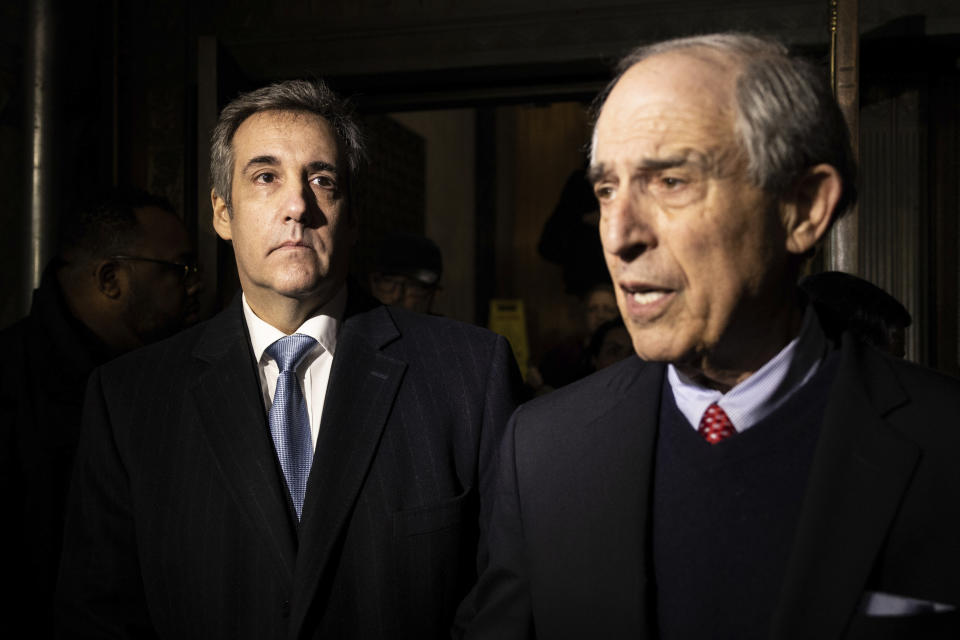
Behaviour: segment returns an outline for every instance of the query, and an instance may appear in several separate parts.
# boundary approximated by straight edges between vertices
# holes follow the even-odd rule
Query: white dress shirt
[[[799,335],[757,371],[725,393],[698,385],[691,379],[677,370],[672,364],[668,366],[668,379],[678,408],[696,430],[704,413],[711,404],[716,403],[724,410],[737,432],[742,432],[756,424],[771,414],[813,377],[825,355],[828,344],[812,306],[808,306]]]
[[[328,382],[336,347],[339,328],[346,304],[347,288],[343,285],[340,290],[331,300],[303,323],[295,332],[314,338],[318,343],[302,360],[296,371],[297,379],[303,392],[311,428],[311,442],[315,450]],[[243,311],[250,336],[253,352],[256,359],[262,393],[266,410],[269,415],[279,373],[278,364],[265,351],[273,342],[287,335],[258,317],[251,309],[244,294],[242,300]]]

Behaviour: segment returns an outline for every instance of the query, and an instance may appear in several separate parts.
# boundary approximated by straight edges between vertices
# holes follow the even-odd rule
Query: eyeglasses
[[[138,261],[155,263],[180,270],[181,280],[185,282],[192,277],[196,277],[199,272],[199,266],[195,264],[190,264],[143,257],[122,255],[115,255],[110,258],[116,260]]]
[[[413,278],[402,275],[390,275],[376,274],[371,278],[377,294],[384,296],[395,296],[400,293],[416,298],[425,298],[431,294],[439,288],[435,285],[427,285]]]

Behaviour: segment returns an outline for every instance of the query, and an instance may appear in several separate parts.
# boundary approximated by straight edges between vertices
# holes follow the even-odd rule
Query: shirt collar
[[[310,336],[316,340],[323,349],[329,352],[331,356],[335,355],[339,329],[346,308],[347,286],[342,286],[332,299],[322,306],[294,332]],[[242,297],[243,312],[249,332],[254,355],[257,362],[260,362],[265,350],[277,340],[288,335],[258,317],[250,307],[244,293]]]
[[[812,306],[808,305],[802,323],[799,335],[757,371],[724,394],[719,391],[700,386],[691,379],[678,371],[672,364],[668,366],[668,378],[678,409],[696,429],[705,411],[714,401],[723,409],[738,432],[742,432],[770,415],[813,376],[825,355],[827,342]]]

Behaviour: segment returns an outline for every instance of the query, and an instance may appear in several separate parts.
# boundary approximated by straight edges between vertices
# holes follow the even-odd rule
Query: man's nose
[[[300,222],[304,222],[304,218],[307,214],[308,210],[308,200],[309,186],[294,181],[290,181],[286,190],[283,205],[283,211],[285,219]]]
[[[197,295],[204,290],[204,286],[202,277],[200,273],[189,276],[185,282],[186,292],[188,296],[193,296]]]
[[[654,218],[653,204],[640,194],[628,194],[622,195],[610,202],[604,204],[601,210],[600,230],[601,242],[606,253],[617,255],[629,259],[630,255],[636,255],[656,245],[656,236],[652,225]]]

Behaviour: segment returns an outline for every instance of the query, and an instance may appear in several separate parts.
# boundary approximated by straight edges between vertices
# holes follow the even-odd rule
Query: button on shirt
[[[737,432],[742,432],[756,424],[772,413],[812,378],[825,355],[828,344],[812,306],[808,306],[801,327],[800,334],[757,371],[725,393],[698,385],[675,368],[672,364],[668,366],[667,376],[678,408],[696,431],[705,410],[715,402],[724,410]]]
[[[344,285],[337,294],[299,327],[295,332],[313,337],[318,343],[301,362],[296,371],[298,381],[303,391],[311,429],[311,442],[315,450],[328,382],[336,347],[339,328],[346,305],[347,289]],[[261,319],[251,309],[244,294],[242,298],[243,310],[251,341],[254,356],[257,360],[259,377],[265,408],[269,415],[279,373],[279,369],[275,360],[266,353],[266,349],[275,341],[287,335]]]

